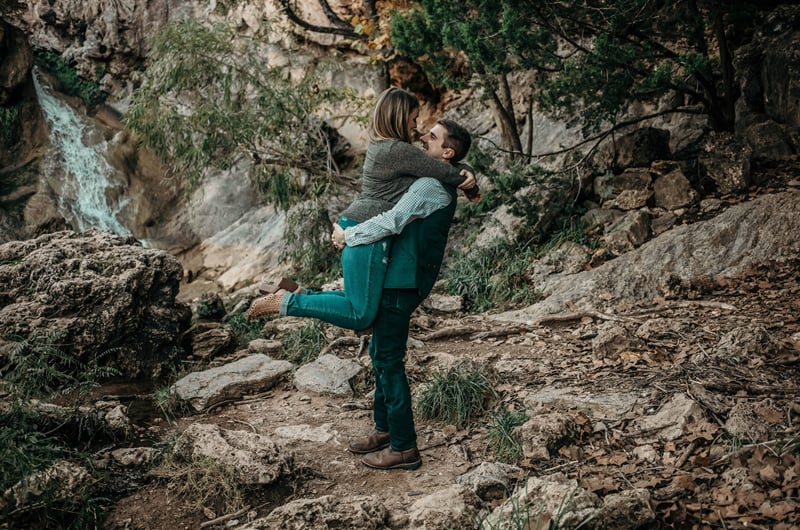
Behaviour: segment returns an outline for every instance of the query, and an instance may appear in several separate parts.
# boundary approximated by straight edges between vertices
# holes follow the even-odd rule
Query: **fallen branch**
[[[481,330],[472,326],[458,326],[456,327],[444,328],[419,337],[419,340],[426,341],[449,338],[462,336],[480,332]]]
[[[200,524],[200,528],[205,528],[216,525],[237,517],[246,513],[251,509],[247,506],[236,512],[224,515],[214,519],[204,522]]]
[[[344,336],[338,338],[334,340],[324,348],[320,351],[319,356],[321,356],[329,353],[336,348],[342,347],[357,346],[361,346],[363,341],[362,342],[362,337],[350,336]]]
[[[686,462],[691,455],[697,448],[700,445],[696,439],[691,442],[675,465],[675,468],[680,469]]]

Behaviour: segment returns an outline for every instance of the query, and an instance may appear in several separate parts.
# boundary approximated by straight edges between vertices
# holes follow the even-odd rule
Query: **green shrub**
[[[425,385],[417,402],[417,411],[421,418],[439,420],[463,429],[468,425],[473,415],[483,410],[485,401],[493,392],[489,378],[481,367],[468,363],[461,363],[454,366],[445,372],[436,372]]]
[[[66,332],[56,331],[36,331],[27,339],[15,337],[8,339],[9,353],[7,362],[0,372],[0,386],[8,395],[9,407],[0,414],[0,490],[5,491],[64,459],[81,463],[89,457],[71,449],[67,443],[74,443],[73,438],[84,441],[93,437],[99,426],[94,415],[79,412],[77,406],[88,391],[97,386],[100,379],[118,375],[115,370],[100,366],[97,359],[85,363],[61,351]],[[19,498],[5,497],[7,502],[0,510],[1,519],[10,522],[11,527],[38,529],[61,528],[96,528],[100,526],[107,499],[96,496],[88,486],[71,492],[68,499],[56,494],[60,486],[55,480],[36,495],[34,501],[18,505]],[[58,395],[74,402],[75,419],[73,428],[65,430],[66,421],[53,426],[54,420],[39,414],[30,404],[31,398],[49,398]]]
[[[513,430],[526,422],[528,418],[527,414],[524,410],[514,411],[510,411],[504,409],[491,414],[487,431],[487,442],[489,447],[493,452],[499,461],[510,463],[515,463],[522,457],[522,450],[520,442],[513,434]]]
[[[61,351],[67,333],[62,330],[37,330],[27,339],[13,337],[8,340],[10,353],[8,362],[0,371],[0,376],[6,387],[16,399],[23,401],[39,397],[50,397],[57,394],[79,398],[98,385],[100,380],[119,374],[115,369],[101,366],[97,357],[85,362]]]
[[[87,80],[80,78],[77,72],[73,67],[69,66],[58,53],[47,51],[37,54],[35,61],[37,65],[56,76],[61,87],[61,91],[68,95],[81,98],[86,105],[92,105],[100,103],[105,100],[106,95],[101,89],[98,81],[102,76],[104,72],[99,69],[96,73],[96,78],[93,80]]]

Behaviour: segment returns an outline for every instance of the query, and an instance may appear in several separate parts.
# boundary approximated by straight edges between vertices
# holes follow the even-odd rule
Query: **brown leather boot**
[[[390,440],[390,433],[373,430],[368,437],[357,440],[351,441],[348,448],[349,451],[355,454],[366,454],[383,449],[389,446]]]
[[[380,451],[367,454],[362,458],[362,462],[367,466],[376,469],[386,470],[397,469],[413,470],[419,468],[422,464],[421,458],[418,449],[414,448],[403,451],[395,451],[390,446]]]

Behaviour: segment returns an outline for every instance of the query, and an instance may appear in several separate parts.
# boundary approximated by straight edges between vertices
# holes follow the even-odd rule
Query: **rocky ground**
[[[525,410],[538,430],[548,434],[545,454],[529,442],[514,474],[521,485],[523,477],[544,477],[567,485],[572,478],[585,490],[602,498],[627,490],[647,490],[653,513],[629,513],[630,520],[618,527],[641,523],[646,528],[799,528],[800,499],[800,260],[765,265],[732,278],[697,278],[646,304],[617,307],[613,313],[569,313],[529,326],[501,323],[486,315],[457,318],[420,313],[411,334],[420,341],[408,354],[408,368],[415,392],[430,374],[463,359],[478,362],[494,374],[496,395],[486,407]],[[272,486],[257,489],[245,502],[249,509],[213,527],[236,526],[269,514],[275,507],[297,499],[377,495],[386,509],[385,528],[419,528],[421,502],[481,464],[498,460],[487,441],[487,415],[476,418],[466,430],[426,420],[417,421],[423,465],[418,471],[371,471],[345,450],[348,441],[371,430],[369,397],[336,397],[300,392],[284,383],[263,394],[176,420],[178,429],[198,422],[267,435],[288,445],[295,454],[295,473]],[[151,529],[198,528],[221,515],[211,498],[200,511],[162,481],[152,481],[114,506],[107,528]],[[556,515],[534,520],[528,528],[549,528]],[[357,357],[357,346],[336,350],[340,357]],[[485,498],[480,508],[488,510],[502,502]],[[310,524],[310,519],[295,528],[339,528]],[[443,339],[433,339],[433,330],[450,330]]]

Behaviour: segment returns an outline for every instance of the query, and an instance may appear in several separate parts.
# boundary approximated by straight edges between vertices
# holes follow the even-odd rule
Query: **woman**
[[[368,131],[370,139],[364,163],[361,194],[341,215],[338,221],[339,226],[344,229],[364,221],[392,208],[417,178],[430,177],[463,189],[474,189],[475,178],[472,172],[430,157],[411,143],[419,111],[419,101],[410,93],[395,86],[384,91],[379,97],[372,115]],[[371,244],[344,247],[342,257],[344,292],[290,292],[284,289],[255,300],[244,316],[247,320],[271,314],[317,318],[343,328],[361,330],[370,327],[378,310],[388,259],[391,239],[384,239]]]

